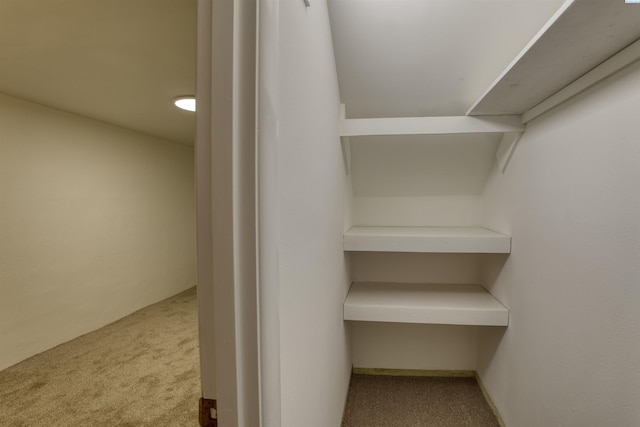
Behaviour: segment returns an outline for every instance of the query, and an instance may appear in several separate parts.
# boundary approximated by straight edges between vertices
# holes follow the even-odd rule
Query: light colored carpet
[[[485,399],[479,386],[474,378],[410,377],[367,375],[357,375],[352,375],[342,427],[349,427],[482,427],[499,427],[498,421]]]
[[[106,426],[198,426],[198,400],[201,394],[200,387],[196,290],[192,289],[141,310],[101,329],[42,353],[0,372],[0,426]]]

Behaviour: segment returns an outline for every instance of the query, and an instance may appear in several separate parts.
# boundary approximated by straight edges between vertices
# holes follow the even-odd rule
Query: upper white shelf
[[[513,116],[492,116],[482,117],[478,116],[418,117],[381,118],[361,119],[347,119],[343,118],[340,122],[340,137],[384,135],[427,135],[450,134],[523,132],[524,126],[519,115]]]
[[[435,324],[490,326],[507,326],[509,321],[509,311],[480,285],[381,283],[361,283],[357,282],[352,284],[344,304],[344,320]]]
[[[479,227],[366,227],[356,226],[347,231],[343,237],[343,246],[345,251],[405,252],[440,253],[510,253],[511,247],[511,240],[509,236]]]
[[[486,115],[523,114],[632,44],[640,38],[640,4],[627,3],[623,0],[570,0],[565,3],[468,111],[468,115]],[[608,75],[638,59],[640,50],[635,49],[635,56],[618,61],[615,67],[608,66]],[[597,78],[591,80],[593,84],[605,77],[598,73]],[[561,100],[556,105],[574,95],[574,93]],[[525,122],[532,117],[522,116]]]

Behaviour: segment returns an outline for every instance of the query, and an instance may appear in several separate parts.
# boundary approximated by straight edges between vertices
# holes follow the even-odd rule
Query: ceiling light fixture
[[[196,100],[194,96],[183,96],[179,97],[174,100],[174,104],[179,108],[184,110],[193,112],[196,111]]]

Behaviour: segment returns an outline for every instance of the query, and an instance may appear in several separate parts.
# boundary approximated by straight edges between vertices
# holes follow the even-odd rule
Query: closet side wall
[[[263,407],[269,425],[323,427],[340,426],[350,376],[351,364],[347,327],[343,321],[343,304],[349,285],[348,273],[342,248],[346,177],[344,168],[338,128],[340,104],[332,43],[326,1],[312,0],[309,8],[301,1],[282,2],[266,1],[261,3],[260,42],[260,124],[259,147],[260,205],[261,311],[279,316],[262,323],[261,340],[279,339],[279,349],[262,348],[273,352],[265,355],[272,364],[263,367],[263,379],[271,382],[263,385],[263,406],[266,398],[273,403],[278,399],[264,394],[265,390],[279,392],[272,374],[280,370],[281,413],[277,414],[275,409]]]
[[[578,97],[562,107],[530,123],[504,175],[494,169],[485,190],[485,225],[512,235],[512,251],[508,260],[495,258],[486,264],[485,279],[492,292],[510,309],[510,323],[507,329],[482,331],[479,341],[478,373],[508,426],[529,427],[549,425],[577,426],[640,425],[640,371],[637,364],[640,359],[640,172],[640,64],[636,64]]]
[[[195,236],[193,147],[176,144],[78,116],[6,96],[0,96],[0,370],[35,354],[103,326],[137,310],[195,285]]]

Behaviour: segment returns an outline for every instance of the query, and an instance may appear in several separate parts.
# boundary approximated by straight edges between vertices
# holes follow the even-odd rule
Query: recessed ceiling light
[[[174,104],[179,108],[184,109],[182,110],[192,111],[192,112],[196,111],[196,100],[194,96],[183,96],[179,97],[174,100]]]

